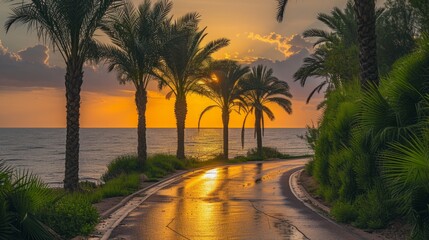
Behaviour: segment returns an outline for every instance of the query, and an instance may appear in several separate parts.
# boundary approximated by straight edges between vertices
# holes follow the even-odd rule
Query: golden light
[[[213,169],[211,170],[210,170],[206,172],[205,173],[203,176],[204,179],[216,179],[218,174],[218,169]]]

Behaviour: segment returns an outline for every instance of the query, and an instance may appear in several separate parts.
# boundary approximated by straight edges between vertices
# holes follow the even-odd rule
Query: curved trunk
[[[66,106],[67,112],[66,121],[67,127],[66,144],[65,165],[65,169],[64,188],[69,191],[74,191],[78,189],[79,179],[79,131],[80,127],[79,123],[80,111],[80,96],[81,86],[83,82],[83,72],[79,70],[72,71],[68,70],[65,77],[66,97]]]
[[[228,131],[229,119],[229,111],[227,108],[223,108],[222,111],[223,130],[223,156],[226,160],[227,159],[229,158],[228,153],[228,141],[229,135]]]
[[[140,162],[140,166],[144,168],[147,158],[147,154],[146,131],[146,121],[145,114],[147,102],[147,93],[146,89],[142,86],[137,86],[136,92],[135,95],[135,100],[137,108],[138,114],[138,127],[137,131],[138,139],[137,154],[138,152],[138,161]]]
[[[257,152],[260,157],[262,157],[262,130],[261,125],[262,115],[262,111],[257,109],[255,109],[255,128],[257,140]]]
[[[376,47],[376,34],[375,30],[376,26],[375,5],[375,0],[355,0],[355,9],[357,21],[358,29],[358,38],[360,53],[359,57],[360,61],[361,75],[360,73],[362,86],[366,88],[369,82],[378,85],[379,81],[378,68],[377,62]]]
[[[177,129],[177,151],[176,155],[178,159],[185,159],[185,148],[184,144],[185,134],[184,132],[185,128],[185,123],[187,111],[187,107],[186,98],[185,96],[176,96],[175,108],[175,112]]]

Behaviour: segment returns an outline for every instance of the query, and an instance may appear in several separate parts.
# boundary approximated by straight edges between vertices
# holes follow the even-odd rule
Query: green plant
[[[121,175],[122,174],[128,174],[136,172],[141,172],[143,169],[142,165],[139,162],[136,156],[134,155],[123,155],[125,156],[120,156],[118,157],[110,163],[107,167],[108,168],[106,172],[102,175],[101,179],[106,182],[112,179]]]
[[[290,157],[290,155],[281,153],[275,148],[269,147],[262,147],[262,154],[258,153],[258,149],[257,148],[253,148],[249,150],[248,151],[246,157],[247,155],[248,160],[262,160],[272,158],[276,158],[285,159],[289,157]]]
[[[361,228],[379,229],[380,228],[386,227],[390,220],[394,214],[390,198],[386,190],[382,185],[380,179],[375,187],[364,194],[359,196],[353,204],[354,208],[358,214],[357,218],[353,224]]]
[[[80,235],[87,235],[91,233],[98,221],[99,216],[97,210],[93,207],[88,199],[80,194],[76,193],[77,194],[67,194],[65,195],[53,204],[45,208],[40,214],[42,220],[60,235],[66,238],[71,238]]]
[[[52,193],[40,179],[27,171],[16,171],[11,168],[6,166],[4,162],[0,161],[0,239],[58,239],[57,235],[42,221],[39,214],[41,209],[53,202],[54,199]]]
[[[354,221],[357,217],[358,215],[353,205],[347,202],[337,201],[333,206],[330,213],[334,218],[336,220],[343,223],[350,223]]]
[[[429,180],[429,151],[428,147],[429,139],[427,133],[423,138],[415,136],[405,144],[393,143],[390,149],[383,153],[382,157],[383,177],[392,192],[393,199],[403,214],[409,217],[413,225],[412,235],[413,239],[429,239],[429,188],[428,184]]]
[[[125,196],[130,194],[138,190],[140,186],[140,174],[136,173],[132,173],[130,174],[123,174],[115,178],[108,181],[97,190],[94,197],[94,198],[99,196],[96,195],[100,194],[102,198],[107,198],[119,196]]]

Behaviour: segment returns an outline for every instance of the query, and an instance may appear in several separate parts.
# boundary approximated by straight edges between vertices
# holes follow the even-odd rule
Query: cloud
[[[285,57],[289,57],[295,54],[304,49],[311,50],[312,44],[304,39],[301,35],[297,34],[289,36],[290,37],[283,36],[277,33],[273,32],[267,35],[262,35],[251,32],[247,36],[248,39],[255,40],[272,45],[274,45],[276,50],[283,54]]]
[[[0,87],[4,90],[14,88],[24,90],[31,90],[37,88],[52,88],[64,90],[64,78],[66,71],[64,67],[52,66],[49,65],[49,49],[43,45],[38,45],[24,49],[15,53],[9,51],[0,41]],[[125,91],[134,90],[130,84],[124,85],[120,85],[116,79],[116,73],[108,73],[106,69],[102,66],[85,66],[83,70],[84,72],[84,82],[82,87],[82,91],[93,92],[97,92],[112,95],[122,95],[129,94]]]
[[[42,45],[35,45],[37,46],[27,48],[18,52],[17,54],[19,55],[22,61],[37,64],[41,64],[48,65],[49,59],[49,50],[46,46]]]

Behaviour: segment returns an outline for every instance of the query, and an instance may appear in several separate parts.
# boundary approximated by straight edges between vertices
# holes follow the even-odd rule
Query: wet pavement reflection
[[[289,198],[282,189],[280,182],[286,180],[281,178],[284,173],[303,164],[305,160],[295,160],[286,162],[269,162],[253,164],[225,166],[203,171],[197,171],[186,176],[170,186],[159,191],[132,212],[112,234],[110,238],[123,239],[310,239],[302,231],[300,226],[312,228],[311,223],[304,219],[313,217],[302,215],[298,210],[291,208],[288,203]],[[291,221],[294,216],[298,221]],[[288,184],[287,180],[281,184]]]

